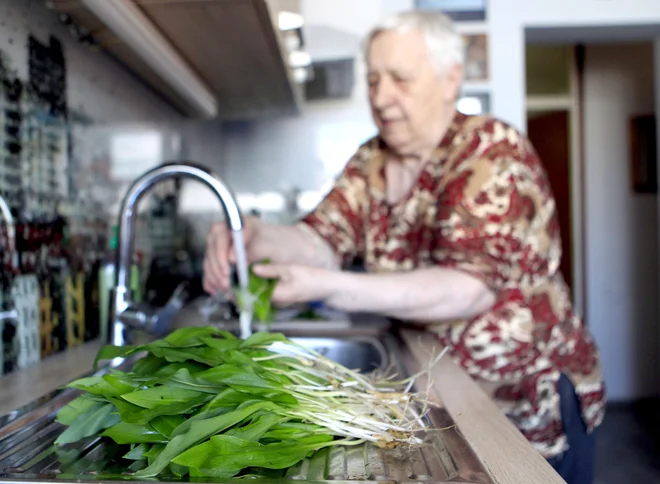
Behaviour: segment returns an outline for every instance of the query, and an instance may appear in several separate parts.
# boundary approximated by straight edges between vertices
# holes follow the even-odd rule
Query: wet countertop
[[[0,415],[3,415],[31,402],[36,399],[53,391],[59,387],[90,372],[94,360],[101,346],[100,341],[94,340],[60,353],[50,356],[27,368],[21,369],[0,377]]]

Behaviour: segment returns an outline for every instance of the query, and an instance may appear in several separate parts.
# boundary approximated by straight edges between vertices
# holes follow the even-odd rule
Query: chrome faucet
[[[156,309],[132,303],[129,284],[132,259],[136,211],[136,205],[144,194],[160,181],[176,177],[196,179],[207,185],[218,198],[224,210],[226,222],[232,232],[242,232],[243,222],[236,200],[226,185],[205,168],[197,164],[186,162],[174,162],[160,165],[145,173],[132,184],[122,202],[119,218],[118,249],[116,272],[116,285],[112,299],[112,306],[110,310],[111,322],[108,326],[108,343],[117,346],[123,346],[131,343],[129,327],[138,328],[159,336],[166,332],[172,319],[173,312],[183,304],[181,300],[185,290],[184,286],[179,286],[170,300],[164,308]],[[244,250],[236,252],[244,255]]]
[[[12,214],[10,209],[4,198],[0,196],[0,212],[5,219],[7,225],[8,251],[11,253],[13,258],[16,243],[15,236],[15,226]]]

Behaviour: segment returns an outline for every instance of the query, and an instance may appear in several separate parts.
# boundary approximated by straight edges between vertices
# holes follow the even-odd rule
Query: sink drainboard
[[[57,411],[80,393],[74,390],[58,390],[20,409],[0,418],[0,482],[17,484],[57,482],[66,484],[84,481],[101,480],[107,482],[125,480],[129,477],[121,475],[131,462],[120,459],[126,449],[109,440],[95,437],[57,448],[52,444],[65,427],[54,421]],[[443,430],[429,430],[424,437],[425,442],[422,446],[383,450],[369,444],[353,447],[326,448],[295,466],[258,479],[263,483],[289,481],[318,482],[384,482],[393,483],[438,482],[484,483],[491,482],[466,442],[455,428]],[[391,338],[305,338],[290,338],[350,368],[366,372],[393,366],[405,374],[396,342]],[[450,427],[453,422],[447,413],[439,409],[432,409],[426,419],[430,428],[438,429]],[[245,482],[245,478],[216,480],[205,478],[203,482]],[[179,481],[190,482],[190,478],[159,477],[158,481]]]

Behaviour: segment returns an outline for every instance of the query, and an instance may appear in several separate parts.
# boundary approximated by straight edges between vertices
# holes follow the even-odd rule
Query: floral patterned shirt
[[[396,204],[387,203],[385,184],[385,148],[378,136],[364,143],[348,163],[327,197],[302,221],[324,238],[346,265],[359,256],[369,272],[401,271],[436,266],[464,271],[485,282],[497,296],[493,308],[470,320],[438,322],[430,327],[444,345],[449,346],[451,357],[481,385],[538,451],[548,459],[568,449],[561,419],[557,383],[562,372],[573,382],[581,405],[581,415],[590,432],[604,419],[605,393],[598,351],[582,321],[573,311],[568,288],[559,270],[561,243],[555,203],[543,166],[528,139],[509,125],[487,116],[466,116],[459,113],[429,162],[425,164],[412,190]]]

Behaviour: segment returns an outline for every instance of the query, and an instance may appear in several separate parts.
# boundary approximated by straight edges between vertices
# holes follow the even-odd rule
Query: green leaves
[[[111,375],[106,375],[102,376],[94,376],[80,379],[66,386],[70,388],[75,388],[86,391],[89,393],[104,396],[115,396],[120,395],[123,393],[132,391],[134,387],[121,382],[121,380],[115,376]]]
[[[191,327],[177,330],[166,337],[144,345],[118,348],[106,345],[98,354],[97,361],[144,353],[129,372],[112,370],[106,374],[82,378],[67,385],[84,393],[59,411],[56,421],[67,427],[55,443],[60,447],[95,435],[113,441],[120,447],[121,460],[117,465],[126,469],[127,476],[147,480],[185,476],[227,478],[235,476],[270,475],[297,463],[319,449],[333,445],[353,445],[366,439],[391,443],[403,435],[419,421],[419,415],[411,409],[411,420],[399,424],[411,405],[411,398],[402,398],[402,404],[397,408],[392,391],[396,383],[386,378],[381,388],[366,378],[297,346],[279,333],[257,333],[244,340],[212,327]]]
[[[222,478],[232,477],[246,467],[262,467],[270,469],[283,469],[293,466],[314,451],[332,444],[332,437],[328,435],[309,436],[299,440],[294,440],[265,444],[231,435],[218,435],[213,437],[208,441],[185,452],[173,459],[174,463],[194,469],[194,475]]]
[[[91,407],[98,403],[84,395],[83,395],[73,400],[59,411],[56,420],[57,422],[67,426],[72,425],[79,416],[87,411]]]
[[[163,435],[148,424],[133,424],[121,422],[106,430],[100,435],[112,438],[116,443],[121,444],[146,443],[165,443],[169,440]]]
[[[284,335],[280,333],[258,332],[259,333],[254,333],[240,344],[240,348],[262,347],[267,346],[275,342],[287,342],[288,340]]]
[[[99,431],[117,424],[120,420],[119,416],[112,412],[116,409],[112,404],[106,403],[95,402],[88,406],[79,416],[72,421],[73,412],[71,408],[64,416],[63,419],[71,422],[69,427],[56,439],[55,444],[61,444],[72,443],[97,434]]]
[[[122,421],[139,424],[147,423],[157,417],[165,415],[185,415],[195,411],[196,408],[202,405],[213,397],[207,394],[203,394],[196,398],[188,401],[174,403],[156,407],[152,409],[146,409],[120,399],[109,399],[117,408]]]
[[[249,281],[248,288],[250,301],[252,305],[252,313],[261,323],[271,323],[273,315],[271,298],[277,283],[277,279],[266,279],[257,275],[253,271],[253,266],[251,266],[249,272]],[[234,292],[239,308],[244,308],[246,303],[245,296],[239,288],[234,288]],[[259,262],[259,264],[266,264],[270,263],[270,259],[266,259]]]
[[[171,405],[189,402],[204,395],[202,393],[194,390],[190,390],[161,385],[156,387],[129,393],[122,395],[123,399],[140,407],[149,409],[153,409],[160,406]]]
[[[144,345],[116,347],[111,345],[104,346],[98,353],[94,363],[95,370],[99,361],[117,358],[125,358],[133,354],[146,351],[157,357],[161,357],[171,361],[186,361],[189,354],[184,351],[185,349],[199,347],[204,351],[208,347],[202,340],[209,337],[222,337],[227,340],[237,340],[234,336],[225,331],[210,326],[208,327],[198,327],[182,328],[174,331],[164,339],[160,339]],[[150,369],[156,366],[156,362],[153,357],[147,363],[151,367],[145,368],[143,363],[139,373],[145,374],[145,370]],[[206,364],[212,364],[215,362],[202,361],[205,355],[201,354],[191,360]],[[175,350],[170,352],[167,350]]]
[[[185,417],[181,415],[169,415],[165,416],[157,417],[150,421],[151,426],[161,434],[169,439],[176,428],[186,421]]]
[[[240,410],[236,410],[232,412],[208,419],[199,420],[193,423],[185,433],[176,435],[154,461],[149,467],[136,473],[136,477],[154,477],[164,469],[173,459],[192,446],[201,442],[207,438],[238,423],[258,410],[277,407],[269,402],[261,402]],[[174,462],[181,465],[186,465],[179,462]]]

